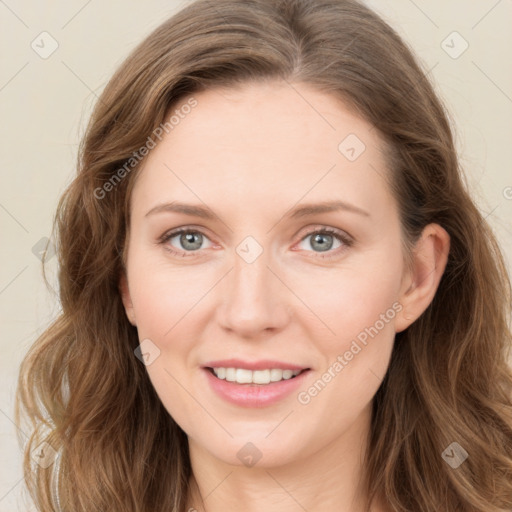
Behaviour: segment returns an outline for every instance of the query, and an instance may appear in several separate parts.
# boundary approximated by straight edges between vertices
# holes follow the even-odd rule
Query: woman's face
[[[397,206],[390,192],[381,141],[372,126],[349,112],[338,100],[303,84],[249,84],[238,90],[211,90],[194,95],[197,105],[189,110],[149,154],[133,190],[127,264],[127,285],[122,283],[123,299],[130,322],[137,326],[143,357],[151,382],[168,412],[188,435],[191,443],[218,459],[231,464],[276,466],[308,456],[367,424],[372,400],[387,370],[396,332],[407,327],[401,299],[408,285],[404,263]]]

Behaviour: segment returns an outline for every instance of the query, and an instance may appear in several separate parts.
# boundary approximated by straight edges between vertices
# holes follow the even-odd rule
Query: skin
[[[427,225],[413,252],[413,267],[405,266],[397,204],[390,193],[381,140],[373,127],[347,109],[339,100],[304,84],[271,83],[245,85],[238,89],[213,89],[193,95],[199,103],[149,154],[133,188],[126,271],[119,285],[128,319],[137,327],[140,340],[149,339],[161,352],[147,368],[152,384],[169,413],[188,435],[193,473],[189,508],[209,511],[362,511],[364,495],[359,484],[363,469],[361,462],[368,436],[372,400],[388,368],[395,335],[416,320],[432,301],[447,261],[450,236],[436,224]],[[296,392],[274,405],[252,409],[227,403],[209,388],[201,365],[211,360],[237,357],[245,360],[276,359],[311,369],[299,391],[307,391],[366,328],[373,325],[394,304],[400,310],[307,405],[298,401]],[[338,199],[364,210],[368,215],[342,210],[293,219],[286,216],[291,207]],[[175,201],[206,206],[217,216],[212,220],[169,211],[145,215],[156,205]],[[367,147],[358,158],[350,162],[337,148],[349,133],[356,135]],[[237,254],[236,247],[249,235],[264,249],[261,255],[250,264]],[[323,252],[308,234],[328,227],[350,236],[353,243],[349,246],[326,235]],[[202,232],[203,238],[184,245],[178,234],[163,244],[157,242],[163,234],[181,226]],[[236,453],[250,441],[263,455],[256,465],[247,468]],[[382,496],[372,511],[388,510]],[[170,247],[180,254],[172,255],[165,247]]]

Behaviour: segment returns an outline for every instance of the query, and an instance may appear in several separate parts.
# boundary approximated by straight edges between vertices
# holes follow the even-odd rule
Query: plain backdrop
[[[173,0],[56,0],[50,1],[0,0],[0,117],[1,121],[0,188],[0,216],[1,236],[0,271],[0,512],[35,510],[24,498],[20,452],[15,435],[17,427],[13,420],[13,398],[20,361],[29,347],[59,311],[57,300],[45,287],[41,271],[40,250],[51,231],[52,220],[59,196],[74,175],[77,147],[93,105],[111,75],[133,47],[162,22],[188,2]],[[435,81],[438,93],[448,108],[455,132],[460,156],[476,201],[498,235],[510,268],[512,260],[512,30],[512,0],[374,0],[368,2],[400,33],[415,51]],[[51,282],[55,283],[55,257],[47,264]]]

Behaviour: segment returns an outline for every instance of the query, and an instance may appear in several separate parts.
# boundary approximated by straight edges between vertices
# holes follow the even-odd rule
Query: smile
[[[311,373],[311,369],[298,367],[290,368],[281,368],[271,367],[278,361],[269,361],[252,364],[253,368],[240,368],[239,366],[248,366],[248,363],[241,363],[231,366],[235,361],[225,361],[223,366],[218,364],[210,366],[203,366],[202,371],[209,389],[222,400],[238,407],[251,408],[262,408],[283,402],[294,395],[298,388],[305,385],[305,381]],[[295,366],[283,363],[279,366]]]
[[[257,370],[252,371],[252,370],[241,368],[227,367],[215,367],[213,368],[209,368],[218,379],[225,380],[229,382],[235,382],[239,384],[253,384],[266,385],[272,382],[278,382],[284,380],[288,380],[293,378],[300,374],[303,370],[277,369],[277,368]]]

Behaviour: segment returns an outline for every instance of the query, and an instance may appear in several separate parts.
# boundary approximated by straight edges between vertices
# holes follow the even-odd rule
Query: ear
[[[439,224],[429,224],[424,229],[412,252],[412,268],[407,269],[403,279],[399,301],[403,308],[396,317],[395,324],[395,331],[400,333],[416,321],[432,302],[447,264],[450,247],[450,236]]]
[[[119,283],[119,289],[122,300],[125,310],[128,319],[132,325],[136,326],[135,311],[132,303],[125,271],[123,271],[120,278]]]

